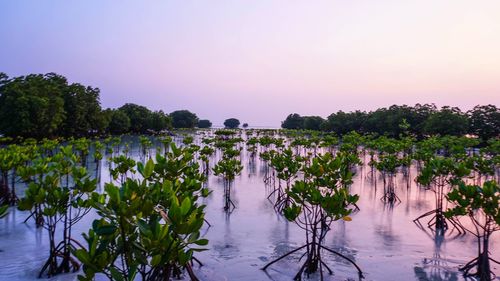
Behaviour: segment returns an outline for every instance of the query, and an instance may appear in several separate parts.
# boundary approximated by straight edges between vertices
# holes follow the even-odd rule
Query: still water
[[[397,194],[402,202],[390,206],[380,200],[383,194],[383,184],[379,176],[373,176],[367,166],[358,168],[351,191],[360,195],[359,205],[360,211],[354,214],[350,222],[339,221],[333,223],[324,245],[343,254],[356,261],[363,271],[366,280],[438,280],[445,281],[464,280],[457,268],[475,257],[476,243],[472,235],[458,236],[448,235],[443,239],[434,235],[427,229],[422,229],[413,223],[413,219],[434,208],[434,193],[419,187],[411,180],[409,185],[400,173],[397,179]],[[213,192],[203,203],[207,205],[206,218],[212,227],[205,225],[201,234],[209,240],[208,251],[197,253],[196,257],[205,265],[194,269],[201,280],[213,281],[226,280],[291,280],[299,269],[302,251],[269,267],[267,271],[260,270],[266,263],[304,244],[305,238],[303,231],[292,222],[288,222],[274,211],[272,200],[267,199],[270,189],[263,183],[264,165],[258,158],[251,162],[243,150],[242,157],[244,169],[234,182],[231,195],[236,207],[229,215],[223,209],[223,181],[211,174],[207,184]],[[29,213],[11,208],[9,215],[0,221],[0,280],[35,280],[39,270],[47,257],[48,245],[45,229],[36,229],[33,222],[23,223]],[[326,276],[326,280],[359,280],[355,268],[338,257],[324,253],[323,257],[335,274]],[[75,226],[75,233],[87,232],[96,214],[90,213]],[[500,235],[496,232],[490,242],[492,259],[500,260]],[[102,184],[110,179],[104,159],[99,172]],[[76,280],[77,273],[57,276],[48,280]],[[131,144],[131,153],[139,159],[139,145],[135,139]],[[500,266],[492,263],[492,270],[500,275]],[[305,280],[319,280],[319,275],[312,275]],[[413,169],[411,175],[417,175]],[[91,165],[88,169],[96,169]]]

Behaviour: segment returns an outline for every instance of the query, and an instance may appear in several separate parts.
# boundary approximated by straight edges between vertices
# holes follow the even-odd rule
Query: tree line
[[[38,139],[60,137],[81,137],[110,134],[141,133],[156,133],[175,128],[209,128],[213,124],[207,119],[199,119],[197,115],[187,110],[178,110],[167,114],[161,110],[153,111],[144,106],[128,103],[116,109],[103,109],[100,104],[100,89],[76,83],[69,83],[65,77],[54,73],[40,74],[33,74],[11,78],[0,72],[0,135],[11,137],[34,138]]]
[[[439,109],[433,104],[416,104],[415,106],[399,105],[393,105],[387,108],[382,108],[368,112],[359,110],[350,112],[339,111],[330,115],[325,119],[319,116],[302,116],[296,113],[290,114],[282,123],[281,127],[287,129],[294,129],[317,130],[332,132],[342,135],[352,131],[369,134],[370,133],[392,137],[398,137],[402,135],[413,135],[420,138],[427,135],[447,135],[462,136],[468,134],[475,135],[484,140],[500,136],[500,109],[493,105],[478,105],[465,113],[456,107],[445,106]]]

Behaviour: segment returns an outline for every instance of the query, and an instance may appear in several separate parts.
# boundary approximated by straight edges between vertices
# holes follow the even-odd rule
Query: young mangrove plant
[[[323,245],[325,237],[334,221],[340,220],[351,221],[349,216],[352,212],[359,197],[349,194],[348,187],[351,183],[353,175],[349,167],[353,156],[345,153],[339,153],[335,157],[328,153],[327,154],[313,158],[310,166],[302,168],[305,174],[304,179],[295,181],[288,193],[291,199],[291,205],[283,209],[283,214],[289,221],[293,221],[305,231],[306,244],[289,252],[265,265],[263,271],[276,262],[298,251],[305,249],[305,260],[293,280],[301,280],[303,273],[308,275],[319,271],[321,281],[323,279],[323,271],[325,267],[331,275],[333,273],[322,256],[323,251],[339,256],[352,264],[357,268],[360,279],[362,276],[362,272],[355,262],[342,254]]]
[[[15,205],[19,199],[16,193],[15,185],[17,176],[16,172],[18,167],[22,165],[27,161],[25,152],[25,148],[22,148],[16,145],[11,145],[7,147],[0,148],[0,201],[10,205]]]
[[[28,210],[35,214],[37,224],[42,224],[48,233],[49,245],[49,257],[39,273],[40,278],[45,271],[50,276],[79,269],[79,263],[72,257],[71,252],[80,244],[72,238],[72,226],[78,222],[90,209],[90,203],[89,198],[96,188],[96,180],[90,178],[85,168],[79,165],[80,161],[78,156],[73,151],[72,145],[70,145],[65,147],[61,147],[59,152],[50,157],[43,158],[41,162],[34,162],[32,166],[22,172],[24,177],[31,178],[25,193],[25,197],[21,199],[18,206],[20,210]],[[56,236],[61,225],[63,240],[57,243]]]
[[[83,264],[84,275],[79,280],[93,280],[96,274],[102,274],[110,280],[135,280],[137,276],[142,280],[152,281],[167,280],[181,277],[185,268],[191,280],[198,280],[192,268],[192,262],[198,260],[193,257],[194,252],[205,250],[197,246],[207,246],[208,240],[199,237],[204,218],[204,206],[197,203],[199,196],[206,196],[200,181],[182,172],[191,169],[184,164],[175,166],[179,171],[167,170],[164,165],[168,161],[164,156],[157,154],[158,164],[150,160],[144,165],[138,162],[137,169],[142,179],[127,178],[119,187],[113,184],[105,184],[105,194],[94,198],[94,205],[101,218],[94,220],[92,227],[84,237],[88,244],[88,248],[75,250],[75,254]],[[180,176],[174,179],[169,178],[173,173]]]
[[[289,205],[290,201],[290,197],[288,194],[292,182],[296,177],[302,166],[302,157],[294,155],[293,151],[289,148],[277,153],[271,159],[270,164],[276,172],[276,176],[278,179],[278,184],[277,188],[274,184],[274,190],[269,194],[268,198],[270,198],[273,194],[277,193],[277,198],[275,202],[275,207],[278,212],[280,212]],[[285,181],[285,186],[282,186],[282,181]]]
[[[464,227],[465,230],[475,236],[477,240],[478,256],[459,269],[464,272],[464,277],[474,277],[481,281],[490,281],[497,278],[490,269],[490,261],[499,264],[500,262],[490,257],[489,246],[490,238],[493,233],[500,230],[500,189],[498,184],[494,181],[486,181],[482,186],[474,185],[468,185],[462,182],[447,195],[448,200],[454,203],[455,207],[448,209],[444,214],[448,218],[467,216],[472,224],[470,227]]]
[[[229,212],[233,210],[236,206],[231,199],[231,190],[232,184],[236,176],[240,174],[243,168],[241,161],[236,157],[240,155],[240,150],[233,149],[233,144],[232,141],[229,146],[223,145],[220,147],[224,147],[222,159],[216,163],[216,164],[213,168],[214,175],[223,177],[224,193],[224,210]]]
[[[426,225],[430,228],[435,230],[436,232],[443,233],[449,228],[448,223],[449,221],[459,233],[463,232],[462,227],[452,218],[446,218],[444,214],[446,199],[446,195],[449,190],[461,180],[461,178],[470,174],[470,170],[466,167],[466,163],[457,161],[454,159],[446,157],[435,156],[426,161],[424,166],[417,178],[418,182],[434,192],[435,196],[435,209],[425,213],[415,219],[414,222],[420,226],[422,226],[420,220],[428,216],[432,216]]]

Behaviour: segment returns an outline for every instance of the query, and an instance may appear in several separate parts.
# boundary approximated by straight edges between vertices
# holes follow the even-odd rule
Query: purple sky
[[[326,116],[338,110],[370,110],[394,104],[432,103],[457,106],[467,110],[478,104],[500,104],[500,1],[431,0],[301,1],[244,0],[240,1],[122,1],[75,1],[5,0],[0,2],[0,71],[12,76],[34,73],[55,72],[66,76],[71,81],[100,87],[102,107],[117,107],[128,101],[168,112],[178,109],[188,109],[220,126],[225,118],[235,117],[254,126],[278,126],[288,113]]]

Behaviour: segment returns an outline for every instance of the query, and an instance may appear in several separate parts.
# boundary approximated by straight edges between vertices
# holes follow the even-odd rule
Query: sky
[[[101,106],[115,108],[129,102],[168,112],[180,109],[187,109],[219,126],[227,118],[234,117],[253,126],[277,126],[291,113],[326,117],[335,111],[371,110],[396,104],[434,103],[439,106],[449,105],[468,110],[478,104],[493,104],[500,107],[500,1],[496,0],[365,0],[289,1],[261,0],[194,1],[188,0],[113,1],[93,0],[79,1],[57,0],[1,0],[0,5],[0,71],[12,77],[34,73],[56,72],[67,77],[70,81],[101,88]]]

